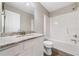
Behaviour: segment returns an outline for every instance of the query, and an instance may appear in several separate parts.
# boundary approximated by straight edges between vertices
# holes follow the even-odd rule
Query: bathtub
[[[68,42],[60,41],[56,40],[52,40],[54,45],[53,46],[53,47],[62,51],[70,54],[75,56],[79,56],[79,42],[76,43],[78,44],[73,44],[71,41],[70,43]]]

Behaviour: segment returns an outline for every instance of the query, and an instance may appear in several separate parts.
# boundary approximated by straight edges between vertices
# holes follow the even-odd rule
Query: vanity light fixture
[[[24,4],[28,7],[33,7],[34,9],[34,4],[31,2],[27,2]]]
[[[26,6],[30,6],[30,3],[28,2],[27,1]]]

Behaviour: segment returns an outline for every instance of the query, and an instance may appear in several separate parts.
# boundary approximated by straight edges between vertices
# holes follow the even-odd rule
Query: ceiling
[[[60,8],[62,8],[75,2],[41,2],[42,5],[50,12],[54,11]]]
[[[28,13],[33,14],[34,14],[34,10],[33,5],[31,2],[7,2],[4,4],[12,6],[21,10]],[[48,11],[49,12],[55,11],[56,10],[60,8],[62,8],[73,3],[74,2],[40,2]],[[30,3],[30,5],[28,6],[25,4]]]
[[[31,3],[29,2],[7,2],[4,4],[12,6],[21,10],[28,13],[33,14],[34,14],[34,9]],[[25,4],[30,3],[30,5],[28,6]]]

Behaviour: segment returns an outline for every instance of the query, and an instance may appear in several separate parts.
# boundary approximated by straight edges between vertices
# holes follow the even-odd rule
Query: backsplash
[[[35,31],[31,31],[23,32],[25,31],[21,32],[17,32],[5,33],[0,33],[0,37],[7,36],[18,35],[23,35],[31,33],[35,33]]]

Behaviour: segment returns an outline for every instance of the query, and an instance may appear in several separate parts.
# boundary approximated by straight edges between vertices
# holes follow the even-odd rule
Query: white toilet
[[[45,49],[44,47],[44,51],[47,55],[51,55],[52,54],[53,42],[49,40],[47,40],[43,42]]]

